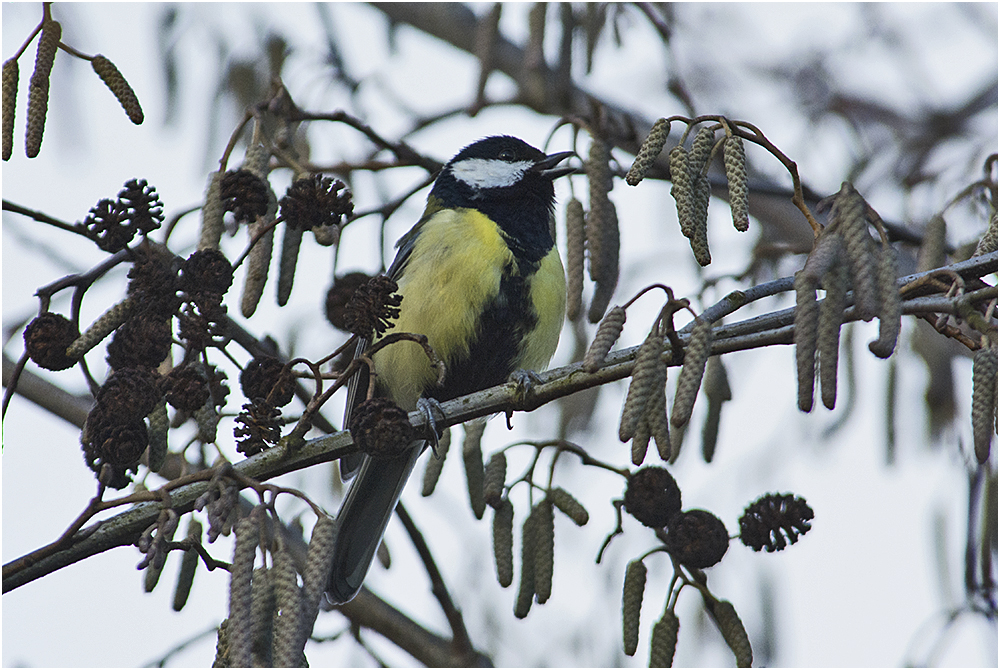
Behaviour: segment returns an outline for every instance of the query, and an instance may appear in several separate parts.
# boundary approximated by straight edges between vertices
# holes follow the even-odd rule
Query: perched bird
[[[409,332],[427,335],[429,344],[446,365],[446,376],[442,385],[422,348],[410,342],[399,342],[381,349],[374,357],[376,396],[389,398],[405,410],[413,411],[421,398],[444,401],[503,383],[514,371],[544,369],[556,349],[565,311],[565,276],[554,238],[554,179],[575,171],[572,167],[558,165],[574,152],[547,155],[513,136],[493,136],[468,145],[446,164],[434,182],[422,218],[397,242],[398,252],[386,274],[398,283],[400,314],[389,332]],[[337,516],[339,527],[327,596],[336,603],[348,602],[359,591],[409,474],[427,442],[420,439],[396,458],[378,459],[366,455],[353,461],[362,463]],[[349,399],[345,426],[356,404]]]

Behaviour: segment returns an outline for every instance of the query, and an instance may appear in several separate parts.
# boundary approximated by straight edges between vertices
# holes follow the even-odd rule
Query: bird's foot
[[[417,402],[416,406],[416,410],[422,414],[431,430],[430,445],[435,456],[440,458],[439,449],[439,441],[442,431],[437,428],[437,422],[435,418],[435,411],[442,420],[446,417],[437,399],[421,397]]]
[[[520,403],[526,399],[533,387],[542,383],[540,376],[534,371],[523,369],[517,369],[509,376],[508,381],[516,384],[515,393],[516,401]]]

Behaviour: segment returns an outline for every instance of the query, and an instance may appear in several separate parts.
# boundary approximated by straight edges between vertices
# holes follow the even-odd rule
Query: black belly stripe
[[[498,295],[485,306],[479,318],[475,337],[467,357],[450,361],[444,385],[429,391],[428,395],[442,402],[505,382],[512,372],[517,369],[523,338],[534,329],[538,320],[528,294],[529,285],[523,276],[511,273],[512,267],[508,266],[502,275]]]

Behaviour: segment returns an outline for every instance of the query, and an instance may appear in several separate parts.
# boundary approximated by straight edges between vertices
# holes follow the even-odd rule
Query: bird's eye
[[[502,160],[512,162],[517,158],[514,151],[510,149],[505,149],[500,152],[499,157]]]

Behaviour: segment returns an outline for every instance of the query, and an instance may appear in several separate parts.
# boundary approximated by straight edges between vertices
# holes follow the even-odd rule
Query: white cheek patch
[[[496,159],[468,158],[451,165],[451,172],[456,179],[474,188],[499,188],[511,186],[519,181],[527,170],[534,164],[530,161],[509,162]]]

